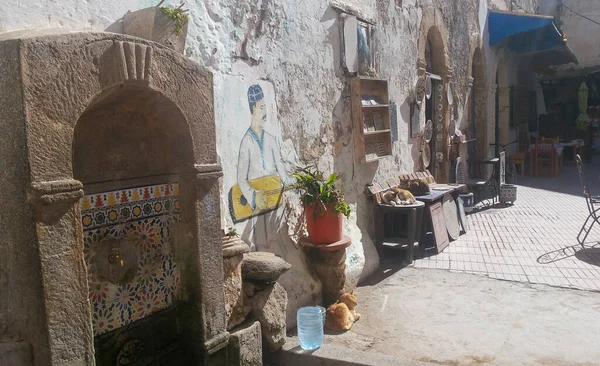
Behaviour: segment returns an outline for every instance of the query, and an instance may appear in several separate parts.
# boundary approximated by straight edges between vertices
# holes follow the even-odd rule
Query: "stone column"
[[[194,175],[187,174],[180,184],[181,218],[185,221],[178,233],[178,240],[185,249],[180,255],[180,259],[185,265],[182,280],[183,290],[189,313],[185,315],[185,326],[190,334],[190,347],[196,354],[196,358],[202,358],[206,362],[218,362],[214,359],[222,356],[221,350],[227,345],[229,334],[226,330],[225,305],[223,289],[223,269],[220,218],[220,193],[217,179],[222,176],[221,166],[214,164],[210,165],[196,165]]]
[[[242,263],[245,253],[249,252],[249,248],[238,236],[224,236],[222,240],[223,263],[224,275],[223,279],[224,283],[225,308],[227,324],[227,330],[231,330],[232,328],[241,324],[245,319],[249,312],[244,303],[244,295],[242,289]]]
[[[510,87],[506,86],[498,88],[499,115],[500,131],[500,144],[506,144],[509,142],[510,122]]]
[[[37,240],[42,271],[43,294],[51,361],[51,365],[88,365],[94,363],[93,335],[88,297],[87,275],[83,252],[83,242],[80,211],[78,201],[84,196],[82,183],[76,180],[33,182],[30,187],[30,201],[34,208]]]
[[[346,251],[344,249],[351,245],[351,241],[349,237],[344,236],[341,241],[327,245],[315,245],[309,242],[307,238],[301,238],[299,242],[311,264],[317,273],[322,283],[322,294],[323,306],[327,307],[336,302],[343,293],[346,280],[345,269]]]

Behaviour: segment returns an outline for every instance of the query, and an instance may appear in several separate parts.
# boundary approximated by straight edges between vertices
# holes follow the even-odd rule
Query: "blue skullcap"
[[[250,86],[248,90],[248,100],[251,113],[252,113],[256,103],[264,98],[264,94],[262,89],[260,85],[256,84],[251,86]]]

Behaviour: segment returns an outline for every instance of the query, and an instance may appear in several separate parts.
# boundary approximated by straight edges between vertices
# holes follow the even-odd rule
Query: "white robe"
[[[255,202],[256,190],[249,185],[249,181],[255,179],[267,176],[278,175],[283,181],[287,174],[282,161],[277,141],[273,135],[263,130],[261,136],[257,136],[250,127],[241,141],[238,160],[237,175],[237,182],[244,196],[253,209],[256,207]]]

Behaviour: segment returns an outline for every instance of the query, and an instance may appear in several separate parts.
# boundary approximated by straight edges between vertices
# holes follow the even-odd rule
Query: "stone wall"
[[[17,42],[0,42],[0,53],[5,56],[0,59],[0,87],[5,91],[0,97],[0,127],[3,132],[0,136],[0,202],[0,288],[0,343],[24,340],[39,345],[47,345],[47,336],[38,330],[45,329],[46,317],[44,313],[41,283],[41,268],[36,240],[36,234],[32,219],[32,214],[27,203],[27,189],[28,183],[25,120],[23,113],[23,93],[20,87],[19,76],[21,68]],[[36,356],[43,359],[49,356],[41,347]],[[0,363],[4,362],[6,355],[0,354]]]
[[[537,0],[543,5],[542,8],[544,14],[556,16],[561,28],[565,33],[567,37],[569,46],[579,61],[579,65],[576,66],[572,64],[567,68],[583,68],[597,66],[600,64],[600,56],[597,50],[600,46],[600,41],[597,37],[589,36],[596,33],[600,26],[574,13],[564,6],[561,12],[557,12],[557,0]],[[600,21],[600,3],[596,1],[578,0],[572,0],[564,3],[570,8],[596,21]],[[568,67],[562,67],[563,70]]]
[[[493,94],[496,50],[489,50],[485,33],[488,6],[486,1],[458,0],[404,0],[399,7],[394,0],[374,1],[347,0],[334,2],[374,22],[374,63],[377,77],[389,79],[389,92],[397,117],[394,127],[393,157],[369,165],[354,162],[349,80],[342,67],[339,12],[322,0],[261,0],[188,1],[190,20],[185,55],[210,69],[214,74],[214,97],[218,155],[224,171],[221,189],[222,224],[224,228],[235,226],[238,233],[258,250],[278,253],[294,267],[279,280],[288,292],[288,326],[295,325],[295,308],[319,301],[320,286],[315,274],[296,243],[296,234],[301,227],[302,211],[296,192],[285,192],[282,205],[268,213],[245,219],[236,219],[231,210],[236,185],[240,185],[240,163],[256,165],[262,174],[290,182],[289,171],[297,165],[315,164],[327,173],[336,172],[342,177],[344,191],[352,209],[351,218],[345,221],[344,230],[354,243],[347,250],[347,287],[352,287],[378,269],[379,261],[373,242],[372,204],[363,192],[365,185],[376,179],[413,171],[418,164],[419,154],[418,140],[409,137],[410,97],[417,80],[424,32],[433,27],[441,32],[441,48],[434,50],[451,70],[454,98],[453,108],[447,108],[446,119],[452,114],[462,129],[466,129],[465,109],[468,102],[472,56],[477,47],[483,48],[487,73],[488,103],[488,121],[493,121]],[[143,0],[107,0],[87,3],[76,0],[45,3],[33,0],[7,0],[0,3],[0,32],[26,28],[51,28],[122,31],[120,19],[128,11],[156,5],[157,1]],[[266,117],[262,121],[269,143],[252,150],[253,138],[248,132],[257,104]],[[492,8],[509,9],[509,1],[490,0]],[[530,9],[533,1],[523,0],[523,6]],[[488,128],[488,138],[493,136],[493,128]]]

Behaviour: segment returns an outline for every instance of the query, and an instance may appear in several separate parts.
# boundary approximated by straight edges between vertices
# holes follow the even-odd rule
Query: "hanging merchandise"
[[[426,82],[425,95],[427,99],[431,99],[430,98],[432,94],[432,81],[430,76],[428,74],[426,77]]]
[[[449,135],[452,140],[456,134],[456,123],[454,119],[451,119],[449,124],[448,129]]]
[[[416,87],[416,103],[419,104],[422,102],[425,96],[426,86],[426,82],[425,78],[421,77],[418,81]]]
[[[433,124],[431,120],[427,120],[424,131],[424,138],[427,143],[429,143],[431,140],[433,136]]]
[[[449,106],[453,105],[453,96],[450,83],[448,83],[447,90],[447,100]]]
[[[429,145],[425,144],[427,145],[424,145],[422,155],[423,164],[425,168],[429,167],[431,160],[431,153]]]

